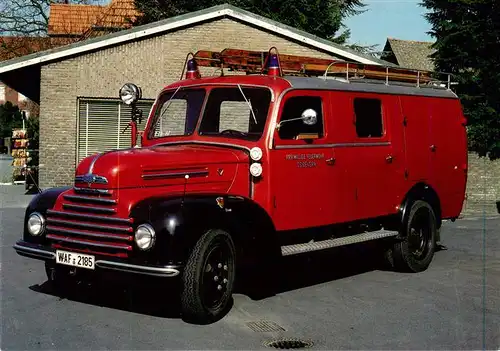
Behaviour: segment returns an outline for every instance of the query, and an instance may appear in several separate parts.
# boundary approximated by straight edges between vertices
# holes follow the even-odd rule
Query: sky
[[[433,41],[432,37],[426,33],[430,30],[430,25],[423,16],[427,10],[419,5],[420,0],[364,0],[366,12],[346,19],[344,23],[351,31],[351,36],[349,42],[364,45],[369,45],[378,44],[377,51],[382,51],[387,37],[407,40],[426,41]]]

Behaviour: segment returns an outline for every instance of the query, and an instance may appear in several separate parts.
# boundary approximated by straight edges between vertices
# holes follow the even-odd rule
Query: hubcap
[[[216,309],[224,302],[227,297],[228,291],[228,286],[230,270],[230,265],[233,264],[230,249],[223,243],[219,243],[211,249],[206,258],[202,285],[204,305],[210,309]]]

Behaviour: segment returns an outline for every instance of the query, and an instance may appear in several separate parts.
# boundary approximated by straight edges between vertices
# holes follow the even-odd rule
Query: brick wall
[[[485,210],[487,214],[498,214],[496,202],[500,200],[500,160],[492,161],[486,158],[480,158],[474,153],[469,153],[469,162],[468,179],[466,193],[466,200],[464,204],[462,212],[464,215],[471,214],[480,214]]]
[[[40,162],[42,166],[40,173],[40,186],[44,188],[72,184],[76,158],[77,104],[77,97],[117,97],[118,90],[125,82],[133,82],[142,87],[144,98],[154,98],[161,88],[179,79],[187,52],[205,49],[218,51],[231,47],[253,50],[267,50],[274,45],[282,52],[294,55],[307,55],[326,58],[333,57],[308,47],[229,19],[222,19],[184,29],[164,35],[126,44],[43,66],[41,72],[40,149]],[[215,70],[202,67],[200,71],[204,75],[211,74]]]

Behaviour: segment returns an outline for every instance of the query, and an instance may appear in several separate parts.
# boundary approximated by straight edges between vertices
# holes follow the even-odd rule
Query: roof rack
[[[277,48],[273,47],[266,51],[255,51],[227,48],[219,52],[213,51],[201,50],[191,55],[197,66],[219,68],[223,76],[223,70],[246,72],[246,74],[267,74],[281,76],[289,75],[324,78],[322,79],[335,78],[348,82],[361,80],[367,82],[377,81],[388,85],[392,82],[409,83],[418,87],[427,87],[449,89],[455,84],[451,80],[451,74],[445,73],[371,64],[365,64],[340,60],[324,59],[302,56],[279,54]]]

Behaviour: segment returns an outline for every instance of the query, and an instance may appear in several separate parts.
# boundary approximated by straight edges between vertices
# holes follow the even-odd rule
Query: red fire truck
[[[201,51],[187,56],[181,79],[160,92],[150,112],[144,132],[138,134],[136,121],[143,117],[135,105],[141,97],[141,89],[130,82],[119,91],[122,102],[132,106],[132,145],[129,149],[113,150],[86,157],[77,165],[73,186],[46,190],[34,198],[26,209],[23,238],[13,246],[20,255],[44,260],[48,279],[56,287],[62,287],[81,273],[126,272],[136,275],[179,278],[182,314],[190,320],[208,322],[221,318],[229,306],[239,267],[250,267],[260,274],[275,274],[272,268],[280,257],[375,240],[387,243],[387,257],[395,269],[413,272],[424,271],[432,261],[443,219],[455,220],[461,212],[467,177],[467,150],[466,123],[459,100],[452,91],[450,77],[439,79],[434,73],[391,67],[279,54],[275,47],[266,52],[227,49],[221,52]],[[201,76],[199,68],[222,73]]]

